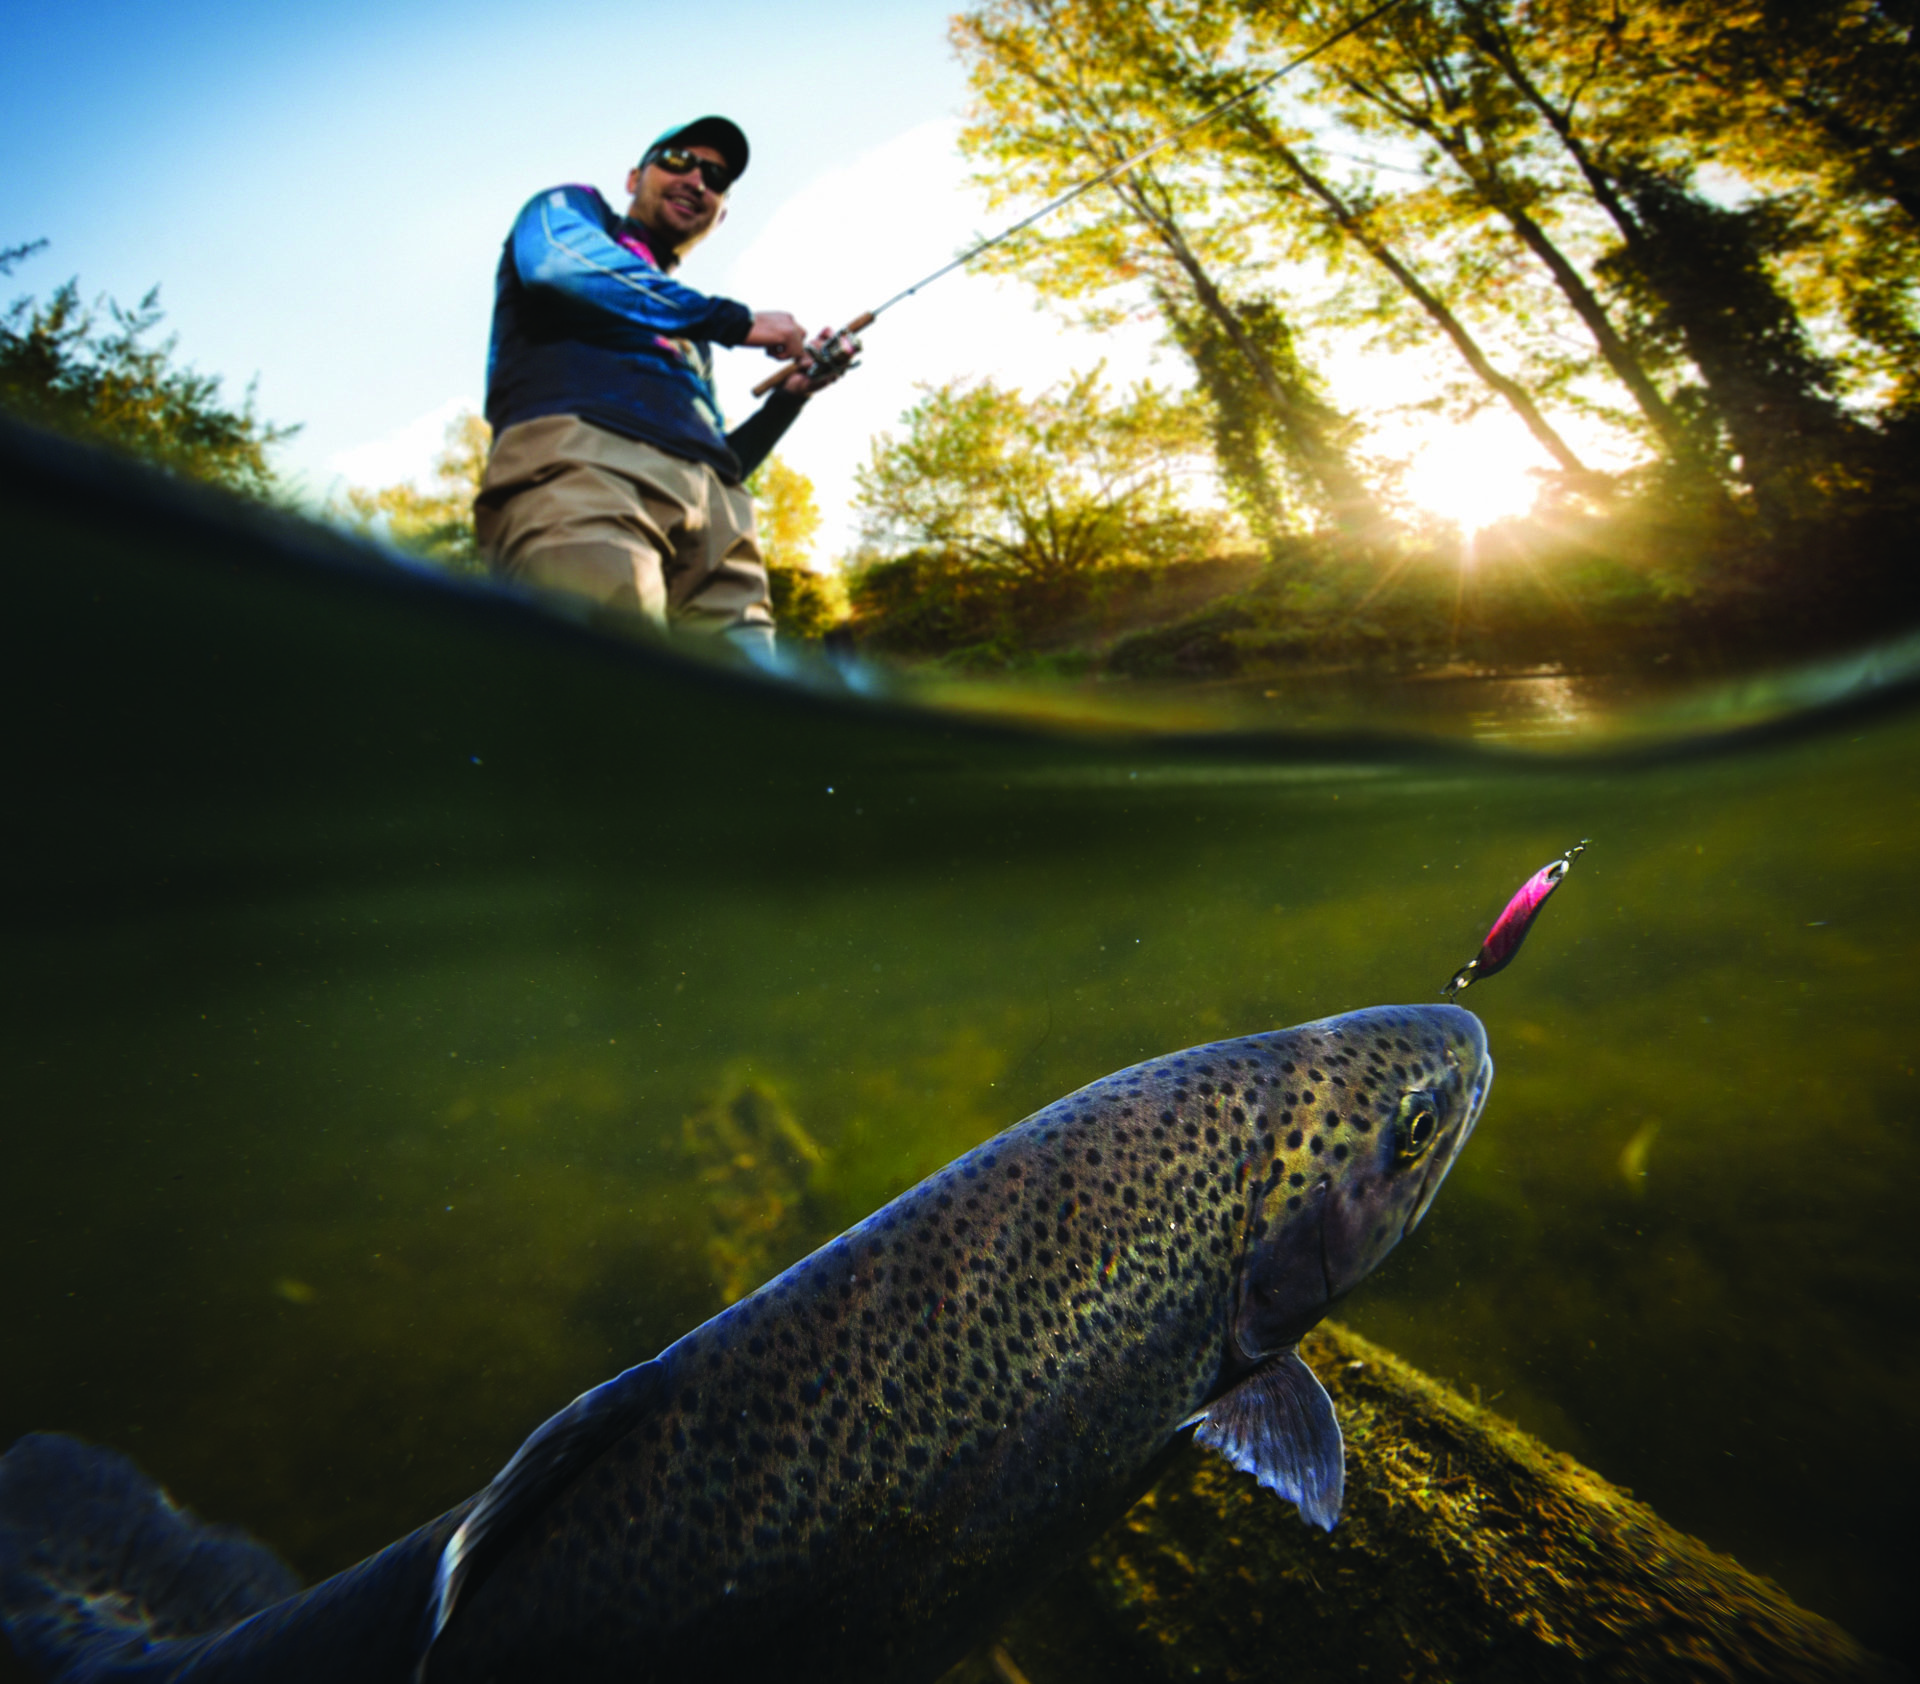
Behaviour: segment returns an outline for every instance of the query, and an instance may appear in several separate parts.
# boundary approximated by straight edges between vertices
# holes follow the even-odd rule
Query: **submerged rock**
[[[1216,1457],[1190,1449],[1083,1561],[1010,1624],[998,1653],[984,1653],[950,1675],[947,1684],[1086,1679],[1269,1681],[1303,1684],[1368,1677],[1401,1681],[1549,1684],[1556,1680],[1889,1680],[1906,1676],[1826,1620],[1795,1605],[1781,1588],[1664,1523],[1646,1504],[1355,1334],[1324,1324],[1301,1347],[1331,1394],[1347,1435],[1347,1500],[1338,1528],[1325,1536]]]

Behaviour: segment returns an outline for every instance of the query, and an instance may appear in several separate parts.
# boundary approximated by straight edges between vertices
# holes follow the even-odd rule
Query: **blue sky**
[[[688,261],[685,280],[763,308],[790,308],[812,327],[851,316],[943,263],[970,235],[1000,222],[968,187],[952,141],[967,89],[945,40],[949,4],[899,0],[773,5],[760,0],[701,0],[694,5],[350,0],[320,9],[181,0],[165,7],[108,0],[7,0],[7,98],[0,105],[0,247],[45,237],[50,249],[15,271],[11,290],[44,292],[68,277],[130,303],[156,282],[183,359],[241,389],[257,372],[262,413],[306,428],[281,459],[316,496],[345,480],[379,484],[423,469],[449,412],[480,402],[493,273],[507,225],[528,196],[558,181],[590,181],[613,196],[647,139],[670,123],[717,110],[742,123],[755,149],[726,226]],[[820,484],[830,550],[845,544],[852,469],[924,382],[988,373],[1033,389],[1104,357],[1117,377],[1184,378],[1144,328],[1098,338],[1063,330],[1015,284],[957,275],[888,316],[870,335],[867,365],[813,406],[782,451]],[[756,352],[722,357],[722,393],[736,418],[766,363]]]

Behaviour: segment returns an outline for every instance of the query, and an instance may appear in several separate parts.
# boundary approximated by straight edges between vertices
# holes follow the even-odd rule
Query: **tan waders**
[[[773,650],[773,626],[767,577],[755,534],[752,499],[744,489],[728,486],[711,466],[674,455],[563,414],[510,426],[495,440],[475,512],[478,543],[497,572],[516,581],[646,615],[663,627],[729,636],[752,655],[765,657]]]

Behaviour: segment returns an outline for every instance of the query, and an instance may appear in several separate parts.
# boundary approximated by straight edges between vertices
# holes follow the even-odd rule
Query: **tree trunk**
[[[1597,202],[1619,230],[1630,251],[1644,241],[1645,231],[1620,195],[1609,175],[1600,168],[1573,128],[1570,114],[1553,105],[1525,70],[1501,30],[1476,3],[1461,8],[1468,40],[1497,68],[1547,124],[1575,164]]]
[[[1772,282],[1750,238],[1742,237],[1735,215],[1702,202],[1684,186],[1647,170],[1614,171],[1603,167],[1575,130],[1570,112],[1555,105],[1527,72],[1500,25],[1477,3],[1462,7],[1468,37],[1552,131],[1624,241],[1625,257],[1701,377],[1740,463],[1739,473],[1770,515],[1787,515],[1805,498],[1795,496],[1794,485],[1842,450],[1848,426],[1840,410],[1820,390],[1823,372],[1806,341],[1797,313]],[[1700,237],[1708,224],[1722,223],[1718,239]]]
[[[1476,376],[1506,402],[1540,444],[1565,472],[1586,479],[1590,471],[1539,409],[1523,386],[1496,370],[1473,335],[1445,303],[1397,254],[1366,227],[1364,220],[1345,200],[1270,129],[1255,135],[1258,144],[1278,160],[1328,211],[1338,226],[1392,276],[1447,337]],[[1243,124],[1251,129],[1256,120],[1248,116]]]
[[[1253,372],[1292,451],[1322,489],[1329,512],[1342,529],[1358,536],[1376,531],[1383,522],[1378,505],[1337,444],[1328,438],[1319,408],[1290,391],[1262,347],[1253,340],[1166,208],[1149,204],[1142,171],[1114,183],[1114,189],[1152,231],[1187,278],[1199,305],[1223,332]]]
[[[1458,167],[1488,206],[1504,218],[1524,245],[1540,261],[1592,337],[1605,362],[1633,397],[1638,407],[1674,457],[1688,454],[1686,431],[1641,362],[1612,323],[1601,301],[1525,205],[1492,156],[1477,155],[1463,134],[1441,125],[1414,107],[1348,74],[1341,78],[1355,94],[1426,136]]]

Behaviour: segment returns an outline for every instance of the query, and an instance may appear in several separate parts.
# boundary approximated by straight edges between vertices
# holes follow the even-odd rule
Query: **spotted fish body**
[[[646,1655],[660,1676],[759,1674],[776,1644],[783,1678],[931,1679],[1042,1576],[1092,1541],[1140,1494],[1183,1424],[1314,1322],[1416,1222],[1473,1124],[1491,1071],[1477,1019],[1454,1007],[1387,1008],[1194,1049],[1124,1070],[1065,1098],[971,1152],[663,1353],[650,1380],[658,1401],[502,1551],[436,1643],[427,1678],[515,1677],[563,1644],[575,1677],[619,1676],[623,1657]],[[1415,1151],[1401,1135],[1406,1095],[1430,1094],[1433,1137]]]
[[[391,1676],[435,1684],[542,1679],[931,1680],[1125,1511],[1190,1427],[1327,1526],[1339,1507],[1340,1447],[1330,1405],[1292,1346],[1419,1221],[1476,1120],[1493,1073],[1478,1019],[1451,1005],[1380,1008],[1188,1050],[1109,1076],[1041,1111],[958,1160],[662,1353],[582,1397],[536,1433],[480,1497],[419,1534],[405,1572],[438,1553],[414,1643]],[[211,1665],[182,1675],[210,1680],[295,1676]],[[289,1633],[316,1622],[278,1614]]]

